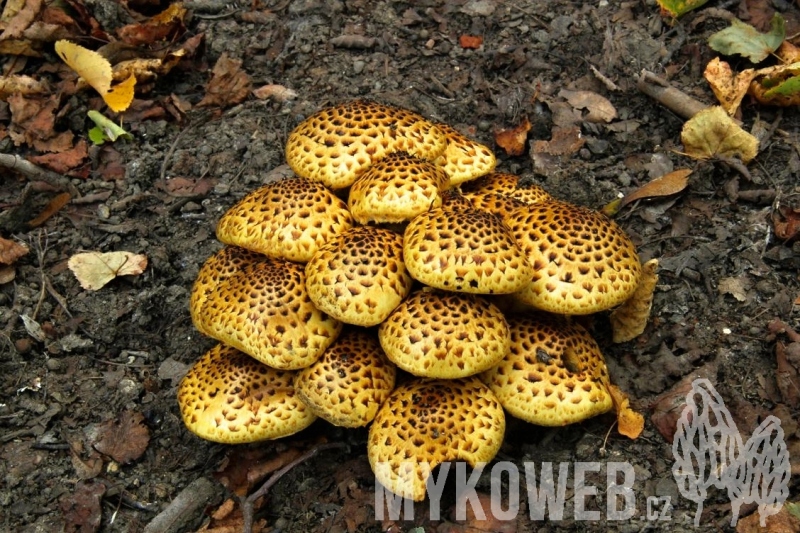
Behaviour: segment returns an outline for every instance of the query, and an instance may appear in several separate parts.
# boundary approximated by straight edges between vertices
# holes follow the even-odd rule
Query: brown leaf
[[[61,193],[51,200],[42,212],[35,218],[28,222],[28,226],[32,228],[39,227],[56,213],[71,200],[71,195],[68,193]]]
[[[717,57],[708,63],[704,72],[704,76],[710,85],[717,99],[728,114],[734,116],[748,90],[751,82],[757,76],[755,69],[747,69],[739,73],[734,74],[729,64],[721,60]]]
[[[138,459],[145,451],[149,443],[150,437],[149,430],[145,424],[143,414],[136,412],[124,411],[119,420],[109,420],[101,426],[98,437],[98,441],[94,444],[94,448],[98,451],[113,458],[117,462],[125,464]]]
[[[791,502],[781,508],[776,514],[767,516],[765,522],[765,526],[761,528],[760,521],[760,514],[755,512],[750,515],[739,520],[736,527],[736,533],[797,533],[800,529],[800,518],[789,512]]]
[[[172,38],[185,32],[184,21],[187,11],[181,2],[173,3],[165,10],[142,23],[135,23],[124,26],[118,30],[118,34],[122,40],[129,44],[136,46],[148,45],[159,41]]]
[[[644,426],[644,419],[642,415],[630,407],[630,401],[627,395],[615,385],[609,385],[608,389],[612,399],[617,416],[618,428],[619,433],[632,439],[638,438],[643,430]]]
[[[223,53],[213,68],[212,77],[208,85],[205,97],[196,105],[200,107],[233,105],[244,101],[251,92],[251,83],[248,75],[241,69],[242,61],[229,58],[227,53]]]
[[[555,126],[552,131],[552,137],[550,141],[535,141],[533,144],[533,152],[539,154],[548,154],[556,156],[570,155],[576,153],[585,143],[585,138],[582,137],[580,127],[576,126],[566,127],[561,127]]]
[[[13,16],[6,26],[5,30],[0,35],[0,41],[8,39],[20,37],[25,29],[29,27],[41,10],[42,6],[42,0],[26,0],[22,9]]]
[[[14,94],[8,98],[9,108],[12,115],[12,124],[18,126],[24,133],[24,142],[33,145],[34,140],[48,140],[55,134],[54,128],[55,122],[55,112],[58,108],[58,104],[55,98],[44,99],[36,98],[27,98],[20,94]]]
[[[531,124],[526,116],[519,125],[513,128],[500,130],[495,132],[495,141],[499,147],[503,148],[508,155],[515,156],[522,155],[525,150],[527,135],[531,128]]]
[[[464,35],[459,36],[459,44],[461,48],[468,49],[478,49],[482,46],[483,42],[483,36]]]
[[[787,351],[791,350],[800,354],[800,343],[792,343],[788,347],[779,341],[775,346],[777,363],[776,378],[777,384],[785,403],[791,407],[796,408],[800,407],[800,369],[791,364],[787,355]]]
[[[0,269],[0,285],[7,283],[14,280],[16,272],[14,266],[2,266]]]
[[[268,475],[288,464],[299,456],[301,452],[298,448],[289,448],[276,454],[275,450],[263,449],[241,450],[229,454],[226,462],[221,470],[214,474],[215,478],[230,491],[239,495],[245,495],[251,492],[254,487]]]
[[[289,100],[292,100],[297,97],[297,93],[293,90],[281,85],[269,84],[253,90],[253,95],[260,100],[273,99],[278,102],[285,102]]]
[[[617,111],[608,99],[592,91],[571,91],[563,89],[559,92],[559,96],[566,99],[574,108],[587,110],[588,114],[584,117],[586,121],[594,123],[606,123],[610,122],[617,117]]]
[[[128,275],[140,275],[147,266],[147,257],[143,255],[138,255],[125,251],[118,251],[104,253],[96,252],[78,253],[70,257],[68,261],[68,266],[85,290],[98,290],[117,276]]]
[[[176,177],[165,181],[160,180],[156,182],[156,187],[166,192],[170,195],[176,197],[194,197],[205,196],[216,184],[218,180],[211,178],[196,178],[196,179],[180,177]]]
[[[772,218],[774,230],[776,237],[785,241],[795,240],[800,232],[800,210],[783,205],[777,211],[772,213]]]
[[[29,251],[28,247],[15,241],[5,239],[0,236],[0,264],[12,265],[20,258],[27,254]]]
[[[46,167],[58,173],[65,174],[71,170],[79,167],[88,156],[88,145],[86,141],[82,139],[70,150],[62,152],[29,157],[30,162]]]
[[[5,100],[15,93],[22,96],[46,93],[49,90],[46,82],[24,75],[11,75],[0,78],[0,100]]]
[[[82,481],[75,486],[75,491],[71,494],[65,494],[59,499],[59,503],[65,523],[63,531],[70,533],[74,532],[87,533],[98,531],[100,527],[102,515],[101,500],[106,491],[106,487],[102,482]]]
[[[621,202],[620,208],[636,200],[668,196],[679,193],[687,187],[688,183],[688,177],[693,171],[689,169],[680,169],[662,176],[651,181],[625,196]]]

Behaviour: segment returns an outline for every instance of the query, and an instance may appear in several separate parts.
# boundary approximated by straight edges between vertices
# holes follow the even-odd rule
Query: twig
[[[69,192],[74,197],[79,197],[80,194],[75,186],[66,177],[40,167],[30,162],[18,155],[8,154],[0,154],[0,166],[13,170],[32,180],[45,182],[59,190]]]
[[[643,70],[637,80],[637,88],[643,93],[654,99],[675,113],[687,120],[692,118],[695,114],[710,106],[697,100],[676,88],[671,86],[667,81],[660,78],[650,71]]]
[[[252,529],[254,514],[254,505],[256,500],[264,496],[275,483],[288,472],[300,464],[310,459],[321,451],[337,448],[345,448],[347,445],[343,443],[327,443],[316,446],[271,475],[269,479],[255,492],[246,498],[239,498],[243,516],[243,533],[252,533]]]

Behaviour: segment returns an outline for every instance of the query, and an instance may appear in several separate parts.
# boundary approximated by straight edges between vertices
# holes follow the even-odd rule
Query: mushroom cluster
[[[491,150],[446,125],[435,123],[414,112],[372,102],[355,101],[324,109],[302,122],[288,137],[286,159],[296,176],[253,190],[223,215],[217,227],[217,237],[226,246],[204,263],[191,293],[190,314],[199,331],[221,342],[194,365],[179,386],[178,398],[185,425],[200,437],[218,442],[237,443],[279,438],[301,431],[318,417],[345,428],[369,426],[368,457],[378,480],[394,493],[421,501],[430,469],[445,461],[464,460],[473,466],[496,456],[505,434],[505,412],[535,424],[560,427],[612,410],[614,398],[602,352],[587,331],[567,317],[629,306],[614,322],[624,324],[648,314],[653,282],[642,289],[643,269],[631,240],[616,223],[595,211],[556,200],[538,186],[520,186],[518,176],[495,171],[495,157]]]

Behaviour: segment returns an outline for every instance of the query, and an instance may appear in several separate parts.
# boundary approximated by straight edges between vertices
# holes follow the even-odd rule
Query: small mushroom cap
[[[288,178],[262,187],[248,194],[224,214],[217,225],[217,237],[222,243],[240,246],[269,256],[299,262],[307,262],[322,244],[335,235],[353,226],[353,219],[345,203],[322,185],[302,178]]]
[[[352,101],[321,110],[300,123],[290,134],[286,146],[286,161],[297,175],[320,182],[333,189],[348,188],[366,168],[389,153],[403,151],[426,160],[433,160],[445,151],[448,139],[440,129],[420,115],[410,111],[369,101]]]
[[[304,267],[299,264],[255,254],[239,254],[223,249],[208,260],[201,270],[193,291],[205,291],[205,297],[191,298],[195,305],[190,309],[196,328],[210,336],[242,351],[262,362],[277,369],[294,370],[306,367],[316,361],[341,332],[342,324],[314,307],[306,291]],[[220,282],[209,291],[209,281],[218,278]],[[238,259],[234,264],[224,262],[231,258]]]
[[[435,208],[416,217],[408,225],[404,233],[403,254],[408,270],[415,279],[432,287],[447,290],[480,294],[501,294],[517,292],[530,283],[532,271],[523,252],[513,239],[504,223],[495,215],[473,209],[457,209]]]
[[[583,327],[553,317],[535,314],[507,316],[511,334],[510,353],[497,365],[480,376],[490,387],[509,414],[531,423],[544,426],[561,426],[578,422],[609,411],[613,405],[608,389],[608,374],[604,359],[597,344]]]
[[[411,156],[404,152],[399,152],[388,155],[375,163],[355,180],[349,192],[348,206],[357,223],[365,224],[369,222],[384,223],[400,223],[411,219],[432,207],[437,207],[441,204],[440,191],[445,190],[449,179],[443,169],[430,162]]]
[[[416,376],[449,379],[464,378],[491,368],[507,354],[510,341],[509,330],[502,312],[483,297],[472,295],[440,291],[422,290],[413,294],[401,304],[379,327],[380,343],[390,360],[402,369]]]
[[[389,230],[362,225],[344,232],[322,246],[306,266],[307,286],[311,299],[318,308],[336,319],[346,323],[367,327],[376,325],[383,321],[410,292],[413,281],[402,261],[402,236]]]
[[[494,214],[504,220],[512,212],[517,209],[526,205],[526,203],[513,197],[492,193],[481,194],[469,193],[465,193],[464,197],[468,199],[472,206],[476,209]]]
[[[488,147],[473,140],[464,135],[450,125],[438,123],[437,127],[444,133],[447,139],[447,147],[444,152],[435,162],[444,168],[450,178],[449,183],[452,187],[477,178],[494,170],[496,163],[496,156]]]
[[[364,329],[349,328],[329,347],[318,361],[298,373],[295,380],[295,387],[300,398],[318,416],[337,426],[348,427],[362,427],[373,420],[382,404],[394,389],[396,372],[395,366],[387,359],[377,339]]]
[[[553,197],[540,186],[532,183],[520,188],[520,177],[513,174],[501,172],[493,172],[474,180],[464,184],[460,187],[464,193],[470,195],[497,194],[505,196],[509,196],[521,201],[526,204],[533,204],[553,200]]]
[[[625,232],[616,223],[597,211],[563,202],[550,201],[521,208],[511,213],[505,221],[533,267],[532,282],[516,295],[522,302],[552,313],[574,315],[589,314],[612,308],[628,299],[636,289],[641,275],[641,265],[633,243]]]
[[[418,380],[399,386],[382,406],[370,429],[368,441],[368,458],[378,481],[395,494],[418,501],[424,500],[427,479],[431,471],[439,464],[450,461],[465,461],[474,468],[478,463],[491,461],[500,449],[505,433],[505,417],[502,407],[491,391],[476,378],[472,377],[460,380]]]
[[[451,189],[444,191],[441,195],[441,208],[448,210],[461,210],[474,208],[473,204],[457,189]]]
[[[201,438],[220,443],[246,443],[279,438],[294,434],[309,426],[317,417],[298,399],[293,386],[294,373],[274,369],[260,363],[251,357],[229,346],[218,344],[195,363],[180,383],[178,389],[178,401],[182,417],[187,428]]]

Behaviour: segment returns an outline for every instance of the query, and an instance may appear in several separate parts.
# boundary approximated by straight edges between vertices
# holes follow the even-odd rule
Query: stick
[[[637,79],[637,88],[643,93],[654,99],[678,115],[688,120],[696,114],[710,106],[697,100],[676,88],[672,87],[667,81],[660,78],[650,71],[643,70],[641,74]]]
[[[45,182],[61,191],[67,191],[74,197],[78,197],[81,195],[68,178],[56,173],[42,168],[30,162],[18,155],[6,154],[0,154],[0,167],[4,167],[18,172],[24,176],[32,180]]]

